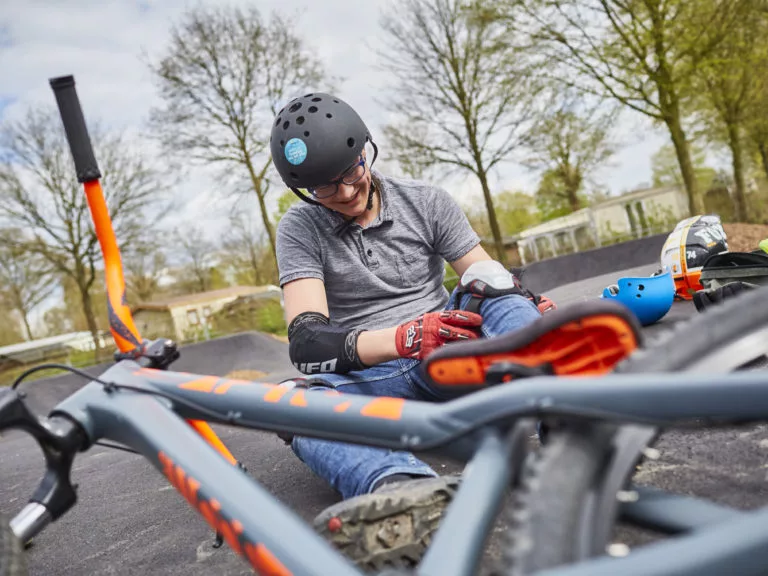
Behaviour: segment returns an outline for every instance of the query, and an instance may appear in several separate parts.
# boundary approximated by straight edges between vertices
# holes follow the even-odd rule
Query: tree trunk
[[[572,168],[569,166],[563,167],[563,180],[568,202],[572,212],[578,211],[581,207],[580,201],[578,197],[578,193],[581,186],[582,178],[577,168]]]
[[[664,122],[668,128],[678,161],[688,199],[689,216],[700,214],[703,210],[699,193],[687,138],[682,125],[682,117],[678,97],[675,92],[666,60],[661,60],[659,68],[659,76],[656,82],[659,100],[659,104]],[[657,54],[663,54],[663,49],[657,45]],[[663,41],[658,37],[655,42],[659,44]]]
[[[28,317],[28,312],[24,310],[20,310],[20,315],[21,313],[23,323],[27,334],[28,340],[30,341],[34,340],[34,336],[31,329]]]
[[[95,315],[93,311],[92,300],[90,293],[87,287],[82,282],[79,278],[77,284],[79,290],[84,314],[88,328],[92,336],[93,342],[95,347],[94,352],[94,359],[98,362],[99,358],[100,346],[98,330]]]
[[[735,184],[735,192],[733,200],[734,208],[734,216],[738,222],[747,222],[748,218],[746,201],[744,171],[743,166],[743,154],[741,141],[738,126],[732,122],[728,122],[727,127],[729,144],[732,154],[732,161]]]
[[[13,287],[10,292],[11,305],[17,310],[22,319],[27,335],[29,341],[33,340],[34,338],[28,319],[29,311],[26,309],[21,291]]]
[[[250,262],[253,272],[253,280],[254,284],[258,284],[260,280],[261,272],[259,266],[256,252],[252,242],[249,248],[249,258]]]
[[[487,179],[487,175],[482,165],[479,165],[478,176],[481,184],[488,212],[489,222],[494,240],[494,244],[499,262],[507,269],[507,260],[502,238],[494,206]]]
[[[767,178],[768,178],[768,143],[764,142],[761,142],[757,144],[758,153],[759,152],[763,168]]]
[[[688,199],[689,211],[690,216],[702,213],[703,209],[693,166],[690,155],[690,150],[685,133],[682,127],[681,123],[679,107],[675,106],[671,107],[669,114],[666,118],[666,122],[677,157]]]
[[[196,270],[196,274],[198,281],[201,294],[202,293],[206,292],[208,288],[206,278],[205,272],[198,268]]]
[[[258,199],[264,225],[267,232],[273,257],[277,267],[276,245],[273,227],[272,227],[266,207],[263,188],[264,180],[267,170],[271,162],[271,157],[264,166],[260,173],[256,174],[249,154],[243,149],[245,161],[251,180],[253,187]]]

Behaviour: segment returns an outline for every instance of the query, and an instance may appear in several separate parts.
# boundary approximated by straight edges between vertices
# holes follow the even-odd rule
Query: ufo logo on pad
[[[298,165],[304,162],[307,156],[307,147],[303,140],[296,138],[292,138],[285,144],[284,152],[286,159],[293,165]]]

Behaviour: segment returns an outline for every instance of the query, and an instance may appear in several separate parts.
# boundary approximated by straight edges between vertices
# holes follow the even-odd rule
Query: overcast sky
[[[171,24],[194,2],[178,0],[0,0],[0,119],[18,117],[30,104],[55,102],[47,81],[51,77],[74,73],[85,116],[128,131],[140,129],[157,97],[142,55],[157,58],[163,51]],[[358,109],[376,136],[386,121],[385,113],[377,107],[374,98],[392,82],[376,67],[374,50],[381,42],[379,18],[387,2],[383,0],[352,1],[344,0],[251,0],[266,15],[275,9],[296,17],[296,25],[330,71],[347,79],[338,94]],[[598,178],[614,195],[650,180],[650,156],[665,140],[663,134],[653,133],[643,118],[630,115],[622,124],[620,136],[627,144]],[[226,210],[216,193],[213,180],[195,176],[182,185],[186,205],[178,218],[217,218],[220,224],[225,221]],[[518,188],[532,193],[537,176],[513,164],[504,166],[492,183],[495,190]],[[478,191],[475,183],[471,180],[442,182],[461,201]]]

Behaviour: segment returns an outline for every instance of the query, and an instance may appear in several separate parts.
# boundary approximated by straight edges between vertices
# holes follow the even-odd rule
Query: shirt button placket
[[[373,250],[370,246],[365,243],[363,234],[361,232],[360,240],[367,266],[372,269],[378,267],[378,260],[375,258]]]

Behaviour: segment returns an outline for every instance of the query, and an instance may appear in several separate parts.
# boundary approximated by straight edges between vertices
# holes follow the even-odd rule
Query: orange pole
[[[130,352],[142,346],[142,339],[136,327],[129,308],[125,303],[125,283],[121,258],[108,210],[99,180],[91,180],[84,183],[85,192],[95,228],[105,262],[106,285],[107,289],[110,331],[120,352]]]
[[[125,304],[125,282],[119,249],[100,182],[96,179],[84,182],[85,192],[96,232],[104,258],[109,312],[110,330],[118,349],[122,352],[129,352],[142,348],[142,339],[136,326],[129,307]],[[189,424],[233,466],[238,462],[206,421],[188,420]]]

